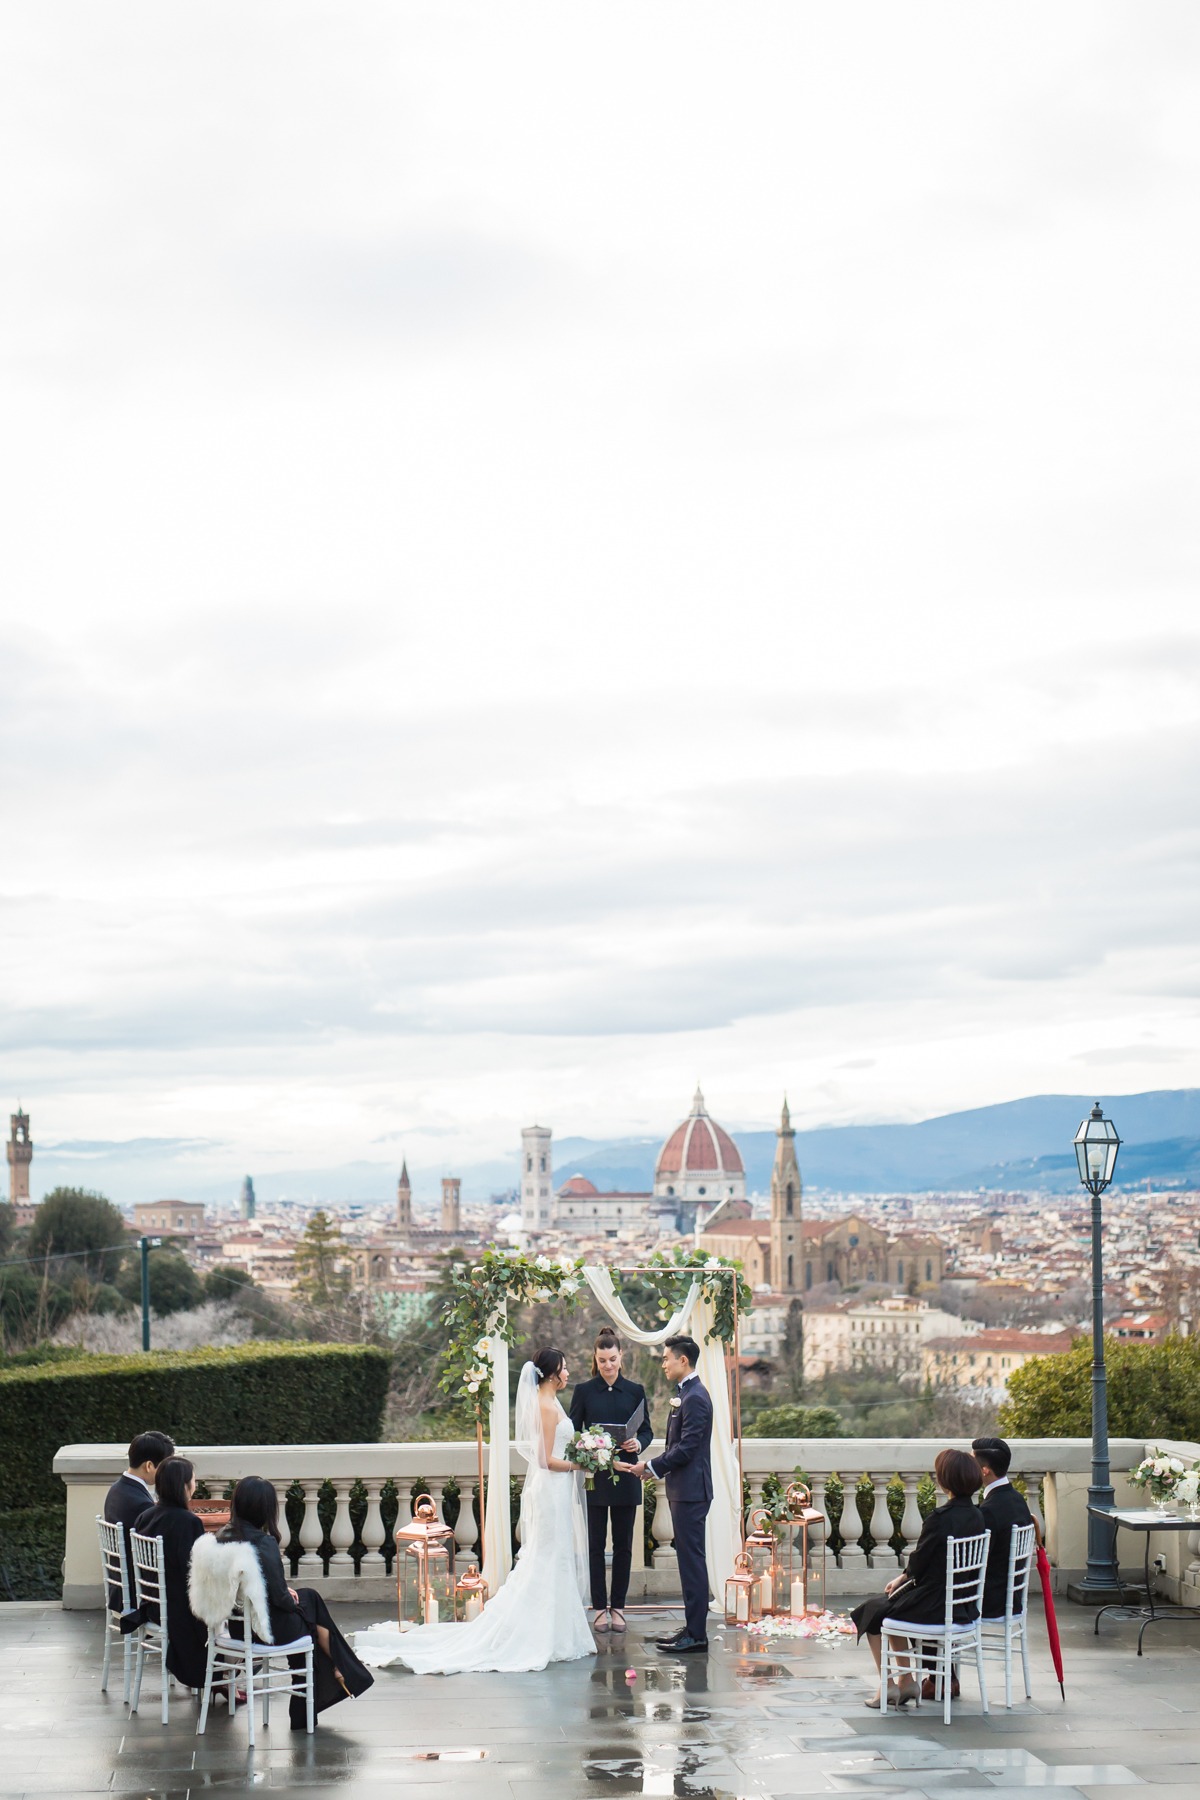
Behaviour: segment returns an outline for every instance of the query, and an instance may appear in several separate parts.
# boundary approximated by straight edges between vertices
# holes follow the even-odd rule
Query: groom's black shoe
[[[679,1654],[707,1652],[709,1646],[707,1640],[693,1638],[686,1633],[670,1644],[659,1646],[673,1653]]]

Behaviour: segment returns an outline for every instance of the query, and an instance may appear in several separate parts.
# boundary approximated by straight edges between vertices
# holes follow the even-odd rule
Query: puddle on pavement
[[[774,1686],[785,1681],[793,1681],[796,1677],[786,1665],[775,1662],[755,1662],[744,1660],[734,1665],[734,1677],[740,1687],[747,1689],[756,1689]]]
[[[640,1782],[642,1795],[686,1796],[691,1800],[752,1800],[752,1796],[740,1794],[737,1790],[715,1785],[704,1776],[705,1755],[682,1748],[653,1757],[585,1757],[582,1765],[585,1778],[598,1784]]]

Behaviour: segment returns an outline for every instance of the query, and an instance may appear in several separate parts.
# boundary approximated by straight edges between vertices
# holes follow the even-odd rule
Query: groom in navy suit
[[[709,1587],[705,1548],[706,1518],[712,1502],[711,1441],[713,1414],[711,1399],[696,1373],[700,1347],[692,1337],[679,1336],[668,1339],[663,1348],[662,1367],[668,1380],[678,1383],[678,1395],[670,1404],[664,1452],[649,1461],[619,1466],[638,1476],[663,1479],[674,1525],[674,1540],[684,1598],[685,1627],[671,1639],[658,1640],[659,1647],[677,1653],[706,1652]]]

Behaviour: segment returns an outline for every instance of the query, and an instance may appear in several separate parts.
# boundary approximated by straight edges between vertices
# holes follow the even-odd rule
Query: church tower
[[[461,1229],[461,1214],[460,1199],[461,1179],[452,1177],[442,1177],[441,1223],[442,1233],[458,1234]]]
[[[256,1215],[256,1197],[252,1179],[249,1175],[245,1175],[240,1191],[239,1208],[241,1218],[246,1221],[252,1221]]]
[[[406,1236],[410,1234],[412,1229],[412,1192],[405,1159],[402,1166],[397,1188],[396,1225],[399,1231]]]
[[[553,1222],[552,1130],[537,1125],[521,1129],[521,1229],[526,1232],[546,1230]]]
[[[803,1288],[802,1271],[801,1177],[795,1150],[795,1131],[791,1125],[788,1104],[784,1098],[771,1180],[770,1281],[774,1291],[780,1293],[797,1293]]]
[[[10,1168],[10,1203],[15,1206],[29,1204],[29,1174],[34,1148],[30,1138],[30,1118],[20,1109],[16,1114],[11,1115],[10,1138],[7,1148],[7,1158]]]

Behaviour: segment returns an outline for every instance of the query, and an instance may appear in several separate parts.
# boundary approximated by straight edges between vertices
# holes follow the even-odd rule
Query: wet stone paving
[[[248,1751],[244,1718],[216,1708],[204,1738],[196,1738],[197,1702],[174,1689],[167,1727],[160,1722],[157,1674],[147,1670],[140,1715],[129,1716],[116,1667],[107,1694],[99,1692],[102,1634],[99,1616],[30,1603],[0,1606],[0,1798],[108,1793],[176,1800],[222,1792],[383,1800],[411,1787],[524,1800],[640,1795],[793,1797],[841,1793],[911,1795],[950,1800],[994,1789],[1052,1789],[1064,1800],[1081,1795],[1101,1800],[1196,1800],[1200,1793],[1200,1623],[1173,1621],[1148,1632],[1144,1658],[1135,1657],[1136,1625],[1106,1619],[1096,1640],[1090,1615],[1064,1603],[1060,1615],[1068,1679],[1065,1705],[1051,1670],[1039,1615],[1033,1623],[1034,1699],[1004,1710],[1002,1668],[989,1662],[991,1715],[982,1717],[973,1673],[967,1672],[949,1729],[934,1706],[881,1715],[865,1708],[870,1672],[866,1647],[778,1640],[773,1645],[714,1631],[710,1657],[673,1658],[654,1649],[653,1636],[677,1626],[676,1614],[634,1614],[625,1639],[602,1639],[597,1658],[520,1676],[415,1677],[403,1671],[378,1671],[372,1691],[325,1714],[313,1738],[289,1731],[285,1704],[278,1701],[254,1751]],[[378,1609],[343,1607],[337,1615],[349,1630],[379,1616]]]

